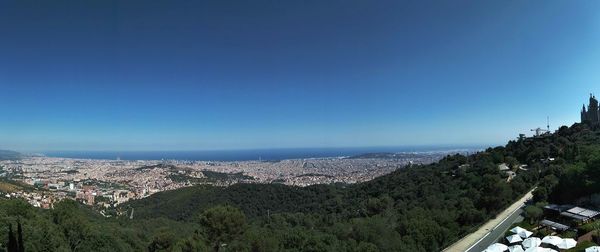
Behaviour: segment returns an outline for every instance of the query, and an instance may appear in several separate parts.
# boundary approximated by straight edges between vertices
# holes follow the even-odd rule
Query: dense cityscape
[[[27,185],[24,190],[17,190],[6,194],[5,197],[16,197],[25,199],[35,207],[52,208],[54,203],[66,198],[77,200],[88,205],[95,206],[104,213],[104,209],[114,207],[130,200],[143,198],[158,192],[201,184],[209,184],[219,186],[226,186],[237,183],[279,183],[294,186],[307,186],[317,184],[346,183],[350,184],[367,181],[411,164],[428,164],[434,162],[451,153],[467,153],[462,151],[444,151],[379,155],[374,158],[363,156],[348,158],[317,158],[270,161],[204,161],[156,160],[116,160],[82,159],[47,157],[29,157],[17,160],[4,160],[0,162],[3,177],[7,177]]]

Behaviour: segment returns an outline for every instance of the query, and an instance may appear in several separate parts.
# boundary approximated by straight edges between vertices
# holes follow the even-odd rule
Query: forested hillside
[[[564,188],[575,188],[578,196],[582,197],[599,192],[600,148],[600,131],[581,124],[570,127],[561,127],[555,134],[510,142],[504,147],[496,147],[470,156],[452,155],[432,165],[407,167],[365,183],[349,185],[342,184],[313,186],[301,188],[275,184],[239,184],[228,187],[197,186],[159,193],[145,199],[131,202],[120,209],[129,213],[134,209],[134,217],[105,218],[77,203],[68,201],[57,204],[54,210],[35,209],[18,200],[0,200],[0,223],[4,230],[0,234],[0,239],[7,245],[10,223],[14,228],[20,220],[23,226],[23,237],[26,251],[87,251],[92,248],[96,251],[353,251],[439,251],[475,228],[536,185],[540,188],[534,193],[537,200],[568,201]],[[516,172],[516,176],[507,183],[507,174],[497,168],[499,163],[505,163]]]
[[[438,251],[494,214],[531,188],[536,183],[541,165],[528,171],[519,171],[519,175],[508,184],[496,165],[505,161],[516,162],[514,157],[507,154],[505,148],[495,148],[471,157],[449,156],[436,164],[408,167],[365,183],[354,185],[322,185],[303,188],[278,185],[240,184],[225,188],[200,186],[160,193],[143,200],[133,202],[127,206],[134,208],[137,218],[149,219],[161,216],[184,222],[193,221],[196,215],[215,205],[230,205],[240,209],[248,218],[252,227],[270,234],[264,238],[281,250],[296,250],[320,251],[368,249],[387,251]],[[241,244],[251,244],[249,240]]]

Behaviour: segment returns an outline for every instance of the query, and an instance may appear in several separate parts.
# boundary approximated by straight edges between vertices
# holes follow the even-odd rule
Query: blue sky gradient
[[[4,1],[0,2],[0,148],[31,151],[54,150],[183,150],[426,145],[499,145],[533,128],[545,126],[547,115],[553,128],[579,121],[578,111],[590,92],[600,91],[600,1],[188,1]]]

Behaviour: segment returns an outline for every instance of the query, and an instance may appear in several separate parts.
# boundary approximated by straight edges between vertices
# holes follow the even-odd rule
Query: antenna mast
[[[549,123],[549,116],[547,116],[547,128],[548,132],[550,132]]]

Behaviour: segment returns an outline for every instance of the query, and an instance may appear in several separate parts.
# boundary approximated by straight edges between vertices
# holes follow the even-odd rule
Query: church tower
[[[599,103],[598,101],[593,94],[590,94],[589,103],[589,104],[586,112],[585,103],[584,105],[581,112],[581,122],[584,123],[596,124],[600,124],[600,112]]]
[[[589,121],[590,121],[593,123],[597,123],[599,122],[598,111],[598,101],[593,94],[590,94],[590,99],[589,104],[587,117]]]
[[[581,118],[581,122],[583,123],[587,121],[587,112],[585,106],[585,105],[584,103],[582,109],[580,113]]]

